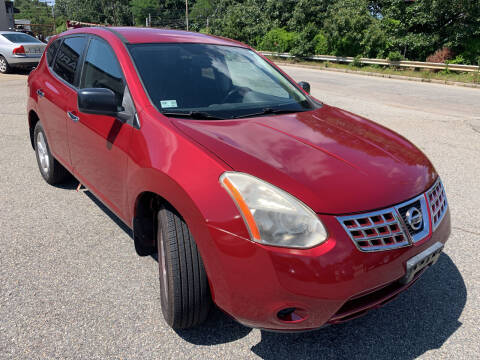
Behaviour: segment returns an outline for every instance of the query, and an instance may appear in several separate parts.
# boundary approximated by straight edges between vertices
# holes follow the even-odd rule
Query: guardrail
[[[452,71],[469,72],[480,72],[480,67],[474,65],[452,64],[426,62],[410,61],[390,61],[386,59],[380,59],[360,58],[358,62],[371,65],[373,64],[387,66],[393,66],[411,68],[419,68],[437,70],[446,70],[447,68]],[[355,60],[353,57],[342,57],[327,55],[315,55],[305,58],[309,60],[326,61],[344,63],[351,63]],[[280,53],[260,51],[263,55],[284,58],[294,58],[296,57],[287,53]]]

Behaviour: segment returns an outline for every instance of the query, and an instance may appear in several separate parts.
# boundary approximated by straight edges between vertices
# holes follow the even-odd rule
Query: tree
[[[218,0],[216,15],[212,22],[212,30],[214,34],[225,36],[247,43],[253,46],[259,44],[262,38],[267,32],[267,25],[265,19],[264,2],[260,0],[246,0],[242,1],[224,0]]]
[[[130,3],[132,13],[135,19],[135,25],[145,25],[145,19],[149,17],[149,14],[155,14],[158,9],[158,0],[131,0]]]
[[[53,33],[54,26],[53,25],[52,7],[45,2],[41,2],[37,0],[15,0],[15,6],[20,12],[14,16],[18,19],[26,19],[30,20],[31,24],[36,24],[32,29],[35,33],[42,33],[45,37]]]
[[[382,40],[381,30],[378,23],[380,20],[373,16],[369,9],[367,0],[338,0],[329,7],[328,12],[323,29],[327,39],[329,51],[334,54],[340,56],[350,56],[365,55],[376,56],[382,49]]]
[[[470,61],[474,61],[475,51],[469,52],[470,46],[475,43],[475,39],[480,39],[480,2],[476,0],[426,0],[411,2],[406,2],[395,0],[370,0],[372,11],[382,20],[391,50],[398,50],[408,57],[423,60],[430,54],[445,46],[451,48],[457,53],[466,52]],[[393,22],[396,26],[391,26]]]
[[[311,56],[315,54],[315,44],[314,39],[316,36],[318,31],[316,26],[312,23],[310,23],[305,26],[303,31],[299,34],[297,42],[293,47],[291,51],[291,54],[297,57],[301,58],[305,58]]]
[[[336,3],[336,1],[322,0],[297,0],[290,20],[289,21],[289,28],[294,31],[300,32],[304,30],[307,24],[313,24],[317,29],[321,29],[325,20],[327,16],[327,11],[330,4]]]
[[[74,20],[78,21],[112,25],[132,25],[132,17],[128,0],[83,0],[80,2],[76,0],[56,0],[55,5],[56,14],[64,17],[69,20]]]

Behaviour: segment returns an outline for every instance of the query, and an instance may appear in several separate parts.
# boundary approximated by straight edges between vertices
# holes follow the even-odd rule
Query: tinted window
[[[2,36],[6,38],[8,40],[13,43],[42,43],[39,40],[29,35],[21,33],[18,33],[14,34],[2,34]]]
[[[53,66],[53,70],[62,78],[69,83],[74,85],[75,76],[75,72],[79,63],[80,58],[83,52],[86,42],[86,37],[72,37],[65,39],[59,49]]]
[[[118,103],[121,106],[125,86],[121,69],[117,59],[112,49],[105,41],[93,38],[90,42],[83,67],[82,78],[80,84],[80,88],[107,88],[113,91],[116,95]]]
[[[48,65],[51,66],[55,57],[55,54],[57,51],[61,41],[61,39],[58,39],[54,41],[48,46],[47,53],[46,53]]]

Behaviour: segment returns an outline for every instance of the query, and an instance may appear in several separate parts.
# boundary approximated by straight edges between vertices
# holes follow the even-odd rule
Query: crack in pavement
[[[464,228],[456,227],[452,227],[452,229],[458,230],[468,233],[480,236],[480,232],[476,232],[468,230],[462,229]]]

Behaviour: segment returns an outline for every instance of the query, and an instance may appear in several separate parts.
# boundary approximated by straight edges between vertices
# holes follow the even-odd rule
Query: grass
[[[268,57],[272,60],[279,64],[283,63],[288,64],[292,64],[307,65],[320,68],[328,68],[341,69],[358,72],[366,72],[377,73],[387,75],[396,75],[408,77],[412,77],[424,79],[424,81],[436,80],[467,83],[476,84],[480,84],[480,72],[457,72],[449,70],[445,71],[405,68],[398,68],[389,66],[373,65],[354,66],[351,64],[343,64],[319,61],[300,61],[291,59],[287,59],[275,57]]]

